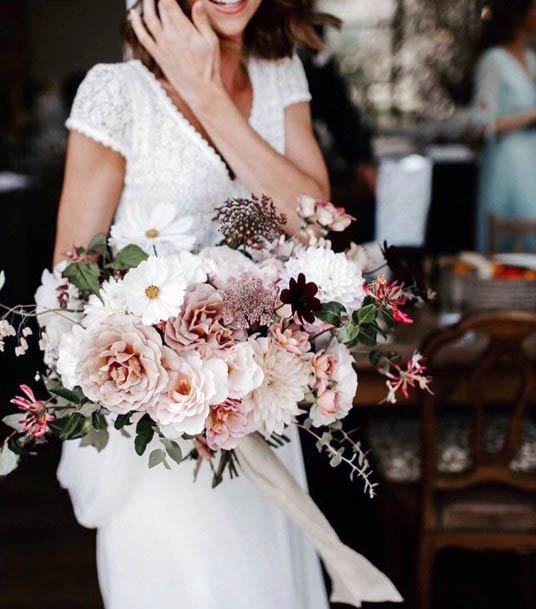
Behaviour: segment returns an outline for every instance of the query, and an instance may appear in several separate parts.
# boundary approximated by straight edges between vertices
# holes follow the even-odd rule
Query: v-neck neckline
[[[515,64],[524,76],[531,84],[535,84],[535,80],[533,72],[533,66],[529,50],[525,52],[525,59],[526,63],[524,63],[515,55],[505,47],[501,45],[501,49],[513,64]]]
[[[223,171],[231,183],[235,183],[238,181],[237,176],[233,177],[228,166],[220,153],[209,140],[200,133],[173,101],[161,82],[156,78],[155,74],[148,69],[141,61],[136,59],[132,62],[138,66],[155,92],[174,119],[191,137]],[[248,123],[253,126],[257,110],[257,96],[256,85],[255,62],[250,59],[247,66],[247,71],[252,90],[252,99],[251,106],[248,118]]]

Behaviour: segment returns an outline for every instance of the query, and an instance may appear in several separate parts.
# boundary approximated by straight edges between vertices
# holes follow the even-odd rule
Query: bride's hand
[[[135,10],[131,11],[130,16],[133,29],[140,42],[156,61],[167,79],[190,106],[208,101],[215,90],[223,90],[220,71],[220,51],[219,40],[210,23],[203,0],[199,0],[192,6],[192,20],[191,22],[174,0],[160,0],[158,6],[160,18],[155,9],[155,0],[143,0],[143,17]]]

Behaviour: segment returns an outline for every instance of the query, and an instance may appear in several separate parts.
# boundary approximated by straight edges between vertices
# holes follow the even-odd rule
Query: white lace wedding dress
[[[109,444],[100,454],[92,447],[80,448],[77,442],[66,443],[58,472],[60,483],[70,491],[77,519],[83,526],[98,528],[97,553],[99,578],[106,609],[326,609],[328,605],[319,562],[312,546],[277,509],[266,502],[244,476],[211,490],[209,468],[202,469],[197,482],[193,483],[193,463],[189,462],[168,472],[162,468],[148,469],[147,458],[137,457],[129,440],[112,430]],[[210,220],[215,206],[230,196],[249,194],[240,182],[232,179],[221,157],[182,116],[153,75],[138,60],[121,64],[99,65],[92,69],[79,89],[67,126],[122,154],[127,159],[125,185],[117,214],[135,204],[173,203],[182,213],[195,216],[198,246],[213,244],[218,236]],[[284,153],[284,107],[310,98],[302,66],[296,57],[278,62],[251,60],[248,66],[254,96],[249,124],[279,152]],[[306,484],[299,439],[292,432],[293,442],[278,453],[300,483]]]

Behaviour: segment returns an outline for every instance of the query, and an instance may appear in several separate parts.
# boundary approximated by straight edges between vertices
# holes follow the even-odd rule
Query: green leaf
[[[118,415],[114,424],[115,429],[118,430],[124,429],[122,428],[131,424],[130,419],[132,413],[128,413],[123,415]]]
[[[111,265],[112,267],[120,270],[124,270],[137,267],[142,262],[146,260],[148,256],[141,248],[135,245],[131,244],[120,250]]]
[[[20,459],[18,455],[11,450],[6,442],[0,447],[0,477],[6,476],[13,472],[18,466]]]
[[[334,468],[339,466],[341,464],[342,460],[342,456],[340,453],[336,453],[338,454],[333,455],[330,460],[330,466]]]
[[[1,420],[4,424],[18,432],[22,432],[23,430],[22,426],[20,422],[22,416],[19,412],[15,414],[12,414],[5,417]]]
[[[91,418],[92,423],[94,430],[99,431],[107,429],[107,423],[106,419],[102,413],[97,411],[92,413]]]
[[[182,464],[183,458],[182,451],[178,443],[174,441],[166,439],[161,439],[162,443],[164,446],[169,457],[178,464]]]
[[[372,366],[374,367],[378,366],[383,356],[382,352],[378,350],[374,350],[369,353],[369,360]]]
[[[390,312],[384,309],[385,310],[381,310],[381,315],[383,319],[389,328],[393,328],[396,324],[396,322]]]
[[[341,343],[345,344],[349,344],[354,342],[357,338],[359,334],[360,328],[356,325],[349,321],[338,330],[337,334],[337,338]]]
[[[361,327],[357,339],[358,342],[366,346],[373,347],[377,346],[377,333],[375,329],[371,327],[364,327],[366,328]]]
[[[137,454],[142,457],[148,445],[153,438],[154,434],[154,430],[153,426],[152,421],[148,415],[145,415],[138,423],[136,427],[135,449]]]
[[[367,324],[371,323],[376,320],[378,312],[377,306],[373,303],[365,306],[358,310],[358,319],[360,324]]]
[[[80,389],[70,390],[58,384],[50,384],[47,388],[49,392],[66,400],[67,402],[77,404],[82,404],[86,399],[84,395]]]
[[[84,261],[72,263],[64,270],[63,275],[69,279],[79,290],[87,290],[96,295],[100,298],[100,286],[99,281],[100,271],[98,265],[93,262],[87,262]]]
[[[102,233],[95,236],[90,243],[86,252],[90,255],[106,256],[107,252],[107,239],[105,234]]]
[[[80,443],[81,447],[91,446],[95,448],[99,453],[105,448],[108,443],[109,439],[109,432],[105,429],[100,430],[92,430],[87,433],[82,439]]]
[[[336,326],[340,324],[341,316],[346,312],[346,308],[341,304],[337,302],[330,302],[322,305],[321,309],[316,315],[317,318],[330,324]]]
[[[164,450],[160,449],[155,449],[150,453],[149,458],[149,468],[153,468],[165,462],[165,458],[166,454]]]
[[[57,419],[49,424],[52,431],[63,441],[75,439],[84,435],[91,429],[91,422],[78,412],[76,412],[64,417]]]

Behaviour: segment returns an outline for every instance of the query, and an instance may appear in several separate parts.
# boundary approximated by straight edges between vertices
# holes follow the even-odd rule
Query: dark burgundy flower
[[[414,287],[415,292],[425,301],[429,301],[427,285],[423,268],[421,263],[417,260],[411,260],[408,256],[404,256],[399,248],[384,242],[382,251],[388,266],[392,272],[396,280],[408,288]]]
[[[280,298],[282,303],[290,305],[293,313],[302,321],[310,323],[314,323],[315,319],[315,312],[321,310],[321,301],[315,296],[318,292],[318,286],[312,282],[307,282],[304,274],[300,273],[296,279],[291,278],[289,282],[289,287],[281,291]]]

